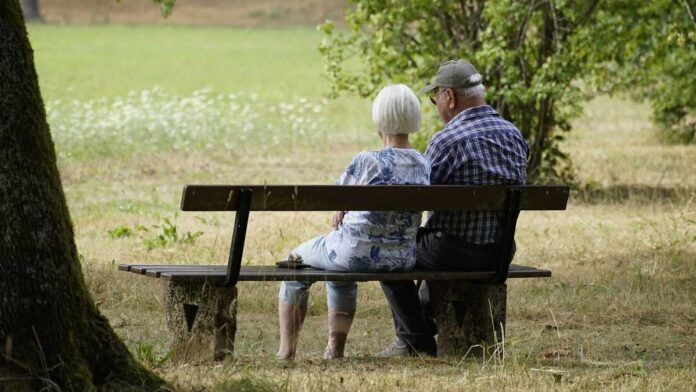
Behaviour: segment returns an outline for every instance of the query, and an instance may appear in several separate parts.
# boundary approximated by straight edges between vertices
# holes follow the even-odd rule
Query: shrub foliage
[[[333,95],[346,91],[369,97],[386,82],[404,82],[416,87],[425,85],[443,61],[455,58],[464,58],[475,64],[484,77],[488,101],[506,118],[517,124],[530,144],[529,176],[536,182],[573,178],[569,157],[558,146],[570,128],[570,121],[581,113],[583,101],[595,92],[637,87],[643,96],[656,100],[658,119],[664,114],[677,112],[681,116],[685,107],[694,107],[693,102],[663,96],[650,89],[645,75],[655,71],[674,72],[673,83],[682,83],[681,75],[689,70],[695,54],[686,47],[693,44],[693,35],[678,35],[691,41],[683,47],[684,55],[659,46],[670,40],[664,29],[678,30],[690,22],[684,15],[684,3],[678,0],[663,0],[656,2],[621,0],[611,2],[556,0],[418,0],[406,2],[395,0],[353,0],[354,7],[346,13],[347,32],[339,32],[330,20],[319,28],[327,35],[320,48],[326,60],[326,69],[333,86]],[[670,61],[668,56],[678,56],[684,64]],[[647,61],[653,70],[646,69],[640,61]],[[667,57],[659,55],[658,48],[666,52]],[[651,35],[650,30],[661,26]]]

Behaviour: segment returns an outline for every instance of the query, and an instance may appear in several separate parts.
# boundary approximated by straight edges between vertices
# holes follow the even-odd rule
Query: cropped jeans
[[[340,265],[334,263],[329,259],[325,244],[326,236],[322,235],[301,244],[294,249],[293,253],[302,257],[302,262],[316,268],[332,271],[346,272],[350,270]],[[327,302],[328,308],[333,311],[339,311],[351,313],[355,312],[357,301],[357,282],[340,282],[326,281]],[[296,305],[306,308],[308,304],[309,289],[313,282],[286,281],[282,281],[279,292],[279,299],[287,303]]]

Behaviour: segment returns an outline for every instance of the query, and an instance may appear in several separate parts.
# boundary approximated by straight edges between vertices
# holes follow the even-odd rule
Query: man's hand
[[[334,229],[338,229],[338,226],[342,224],[343,220],[344,217],[347,212],[348,211],[336,211],[333,216],[332,221],[332,226]]]

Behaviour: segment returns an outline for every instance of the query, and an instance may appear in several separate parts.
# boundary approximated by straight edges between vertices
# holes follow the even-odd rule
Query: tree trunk
[[[0,391],[21,390],[60,390],[71,391],[110,390],[155,390],[166,387],[163,381],[136,362],[96,307],[86,288],[78,258],[70,219],[56,164],[56,158],[39,89],[36,71],[19,0],[0,1],[0,120]]]
[[[22,6],[24,13],[25,19],[28,21],[41,21],[39,10],[39,5],[38,0],[22,0]]]

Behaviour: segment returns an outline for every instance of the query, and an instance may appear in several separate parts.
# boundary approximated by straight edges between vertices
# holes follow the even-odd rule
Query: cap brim
[[[438,85],[434,83],[431,83],[419,91],[420,94],[428,93],[438,87]]]

